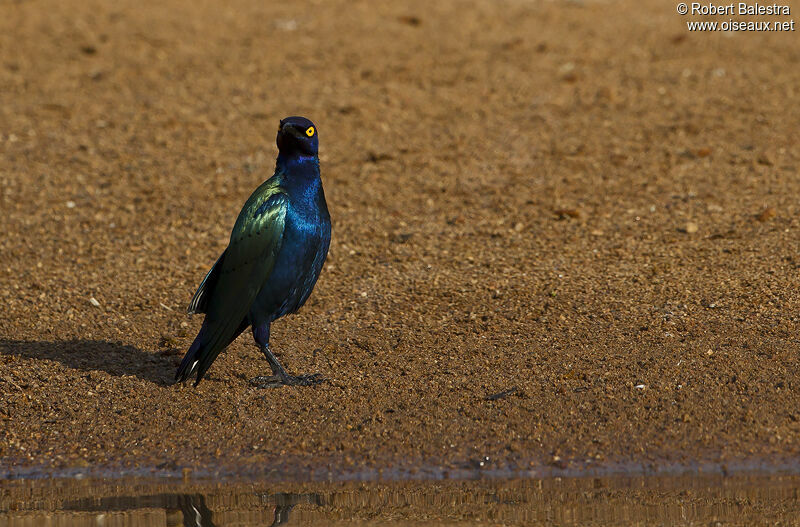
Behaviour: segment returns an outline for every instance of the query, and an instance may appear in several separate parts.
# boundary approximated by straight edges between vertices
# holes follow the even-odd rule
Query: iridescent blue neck
[[[276,169],[283,174],[282,179],[282,186],[293,196],[301,198],[310,203],[315,201],[321,185],[320,175],[319,160],[318,156],[314,155],[304,155],[297,153],[286,155],[282,153],[277,157]]]
[[[278,166],[289,167],[300,167],[313,166],[318,168],[319,164],[319,159],[317,155],[309,155],[297,153],[292,153],[287,155],[280,152],[277,159]]]

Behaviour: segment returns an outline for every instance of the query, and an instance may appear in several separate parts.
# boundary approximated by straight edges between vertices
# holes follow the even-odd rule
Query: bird
[[[270,325],[278,318],[296,312],[308,299],[319,277],[328,253],[331,239],[331,222],[320,174],[318,130],[313,122],[302,116],[290,116],[280,121],[276,140],[278,151],[274,175],[262,183],[249,197],[238,216],[231,233],[229,244],[203,279],[189,304],[188,313],[205,315],[201,328],[185,355],[176,373],[175,380],[182,383],[196,373],[195,387],[199,384],[218,355],[250,326],[256,344],[264,355],[272,371],[272,375],[255,377],[249,383],[262,388],[282,386],[306,386],[323,382],[320,374],[294,376],[287,373],[270,348]]]

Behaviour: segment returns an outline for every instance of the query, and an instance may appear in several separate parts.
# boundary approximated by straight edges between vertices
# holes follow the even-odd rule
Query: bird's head
[[[304,117],[296,116],[292,116],[281,120],[276,140],[280,153],[286,155],[309,155],[316,156],[318,153],[318,138],[317,129],[313,122]]]

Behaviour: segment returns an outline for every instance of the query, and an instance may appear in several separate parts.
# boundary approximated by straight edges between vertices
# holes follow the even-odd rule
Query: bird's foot
[[[278,374],[270,376],[258,376],[249,380],[249,384],[255,387],[262,388],[268,388],[284,386],[311,386],[321,383],[325,381],[321,374],[317,373],[313,374],[307,374],[295,376],[289,375],[282,375]]]

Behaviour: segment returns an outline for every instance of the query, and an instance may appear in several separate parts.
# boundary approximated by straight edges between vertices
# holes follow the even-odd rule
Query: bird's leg
[[[271,368],[273,376],[259,376],[249,380],[251,385],[262,388],[282,386],[284,385],[297,386],[307,386],[317,384],[324,380],[320,374],[303,375],[295,376],[289,375],[271,351],[268,343],[269,337],[269,325],[253,326],[253,334],[257,344],[261,349]]]
[[[320,374],[301,375],[297,376],[289,375],[271,351],[268,345],[262,347],[262,352],[269,363],[273,373],[271,377],[257,377],[249,382],[254,385],[260,387],[272,387],[284,385],[299,386],[307,386],[317,384],[324,380]]]

